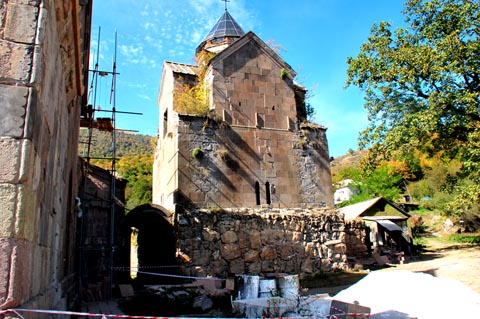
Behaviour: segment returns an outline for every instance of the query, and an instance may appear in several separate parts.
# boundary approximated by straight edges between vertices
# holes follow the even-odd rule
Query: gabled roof
[[[344,220],[352,220],[358,217],[360,217],[371,208],[377,204],[384,202],[383,204],[385,205],[387,204],[393,207],[407,218],[411,216],[405,212],[400,208],[393,203],[386,199],[382,197],[378,197],[370,200],[365,201],[344,207],[340,208],[339,212],[344,214]]]
[[[226,9],[224,13],[220,18],[210,32],[207,34],[202,42],[204,42],[216,38],[227,37],[242,37],[245,33],[238,23],[237,23]]]
[[[244,35],[225,49],[217,54],[217,55],[209,61],[212,66],[217,61],[223,60],[251,41],[253,41],[257,44],[260,49],[268,55],[278,64],[280,68],[284,68],[292,79],[296,76],[296,72],[292,69],[290,65],[283,60],[273,49],[256,35],[256,34],[250,31]]]

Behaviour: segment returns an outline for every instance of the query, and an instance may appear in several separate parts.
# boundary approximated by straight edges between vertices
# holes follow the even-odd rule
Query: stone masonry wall
[[[343,268],[346,264],[346,255],[344,221],[342,215],[337,214],[335,210],[273,209],[259,209],[217,210],[199,210],[185,211],[177,215],[178,231],[178,248],[184,257],[192,262],[185,267],[184,272],[189,275],[200,276],[215,276],[224,278],[233,274],[247,274],[284,273],[305,275],[312,274],[320,270],[329,270]]]
[[[280,208],[299,207],[329,208],[333,202],[331,194],[331,181],[328,164],[324,163],[326,148],[325,131],[313,132],[302,130],[293,132],[234,127],[221,128],[219,124],[211,123],[205,126],[205,118],[180,116],[178,126],[178,188],[184,196],[196,206],[201,208],[212,207],[230,208],[235,207],[259,207],[263,205]],[[201,148],[203,157],[193,158],[192,151]],[[267,185],[270,185],[270,206],[267,202]],[[256,197],[256,182],[258,186],[259,204]]]
[[[75,292],[74,260],[75,211],[76,167],[80,97],[83,93],[82,80],[83,71],[80,62],[84,58],[81,40],[82,35],[80,11],[86,13],[78,1],[30,0],[1,0],[0,6],[0,129],[0,310],[19,306],[48,309],[56,307],[65,309]]]
[[[360,219],[361,220],[350,220],[345,222],[345,240],[347,255],[350,257],[365,257],[367,254],[366,238],[367,234],[367,227],[364,222]]]

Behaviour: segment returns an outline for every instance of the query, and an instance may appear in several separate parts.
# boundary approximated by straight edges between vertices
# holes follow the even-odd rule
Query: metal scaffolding
[[[79,215],[79,240],[78,251],[80,287],[80,295],[88,299],[105,299],[112,296],[112,288],[115,282],[114,278],[115,256],[117,245],[115,241],[116,222],[119,206],[123,211],[124,203],[123,195],[119,200],[117,192],[117,185],[118,179],[116,171],[117,158],[116,153],[116,132],[120,129],[116,129],[116,115],[120,113],[132,115],[143,115],[139,113],[118,111],[116,105],[116,95],[117,67],[117,33],[115,33],[115,48],[112,67],[111,71],[104,71],[99,69],[100,31],[99,27],[97,43],[96,61],[93,69],[89,70],[91,81],[86,105],[82,106],[80,121],[80,127],[87,130],[87,140],[79,142],[84,144],[83,161],[83,185],[80,198],[82,209]],[[107,132],[111,137],[111,156],[103,157],[92,157],[92,147],[95,142],[94,131]],[[111,79],[108,107],[98,105],[99,96],[99,85],[104,78]],[[106,170],[90,163],[94,158],[107,161],[110,167]],[[95,115],[101,112],[107,113],[109,116],[99,117]],[[102,194],[102,184],[105,192]],[[91,283],[96,281],[98,285]]]

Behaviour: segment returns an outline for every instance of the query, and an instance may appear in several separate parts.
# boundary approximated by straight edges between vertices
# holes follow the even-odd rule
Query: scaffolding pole
[[[82,203],[86,206],[90,206],[99,199],[94,199],[86,193],[88,177],[92,172],[92,168],[91,159],[97,159],[101,158],[111,161],[111,168],[107,171],[110,176],[108,201],[107,206],[109,209],[107,236],[104,241],[108,242],[108,247],[90,247],[85,245],[87,235],[85,231],[85,224],[88,220],[85,216],[81,216],[80,224],[79,267],[80,289],[85,284],[81,281],[89,279],[84,272],[87,260],[86,253],[99,251],[108,253],[108,287],[104,287],[110,297],[112,296],[114,282],[114,267],[116,248],[115,236],[116,204],[116,198],[117,188],[116,181],[117,177],[116,170],[117,161],[116,154],[116,131],[136,131],[130,130],[116,129],[116,114],[119,113],[130,115],[141,115],[143,113],[122,111],[117,110],[116,92],[117,72],[117,31],[115,31],[115,47],[114,51],[112,71],[99,71],[99,64],[100,36],[101,28],[99,29],[95,67],[90,71],[92,79],[87,99],[87,103],[84,107],[81,118],[81,127],[88,127],[88,140],[85,142],[87,150],[83,157],[85,160],[85,173],[82,197]],[[99,157],[91,156],[94,130],[101,130],[108,131],[111,135],[111,157]],[[97,105],[98,76],[111,76],[110,100],[111,110],[101,110]],[[110,118],[95,118],[95,112],[106,112],[110,113]],[[84,209],[84,215],[91,213],[88,209]],[[93,103],[89,104],[91,97]]]

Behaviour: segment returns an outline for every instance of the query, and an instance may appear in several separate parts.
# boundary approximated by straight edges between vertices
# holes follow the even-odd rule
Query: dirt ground
[[[404,270],[427,273],[440,278],[451,278],[461,282],[480,294],[480,245],[458,244],[454,244],[440,241],[434,238],[428,239],[425,251],[419,256],[402,265],[396,265],[380,269],[374,271],[381,271]],[[327,293],[332,296],[354,284],[369,273],[361,270],[360,272],[351,272],[342,274],[342,278],[334,278],[332,281],[320,283],[316,288],[304,288],[300,294],[312,294]]]
[[[427,248],[417,260],[412,260],[405,264],[381,270],[382,271],[389,271],[393,269],[397,269],[408,270],[414,272],[421,272],[428,273],[436,277],[445,278],[451,278],[459,281],[465,284],[472,289],[480,293],[480,246],[476,245],[444,243],[433,239],[427,240]]]

